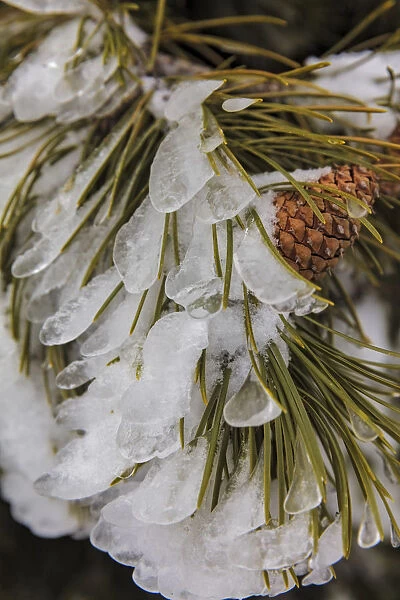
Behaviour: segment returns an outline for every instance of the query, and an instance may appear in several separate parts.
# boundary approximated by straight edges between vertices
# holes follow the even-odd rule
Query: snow
[[[332,64],[317,72],[316,79],[317,84],[333,93],[357,98],[370,107],[382,108],[379,102],[386,101],[392,86],[387,68],[391,67],[396,74],[400,67],[400,51],[380,52],[366,50],[361,52],[342,53],[338,55],[331,55],[324,58]],[[356,113],[339,113],[340,119],[347,123],[349,129],[355,126],[373,130],[373,135],[381,139],[387,138],[395,128],[397,119],[395,111],[389,108],[386,113],[374,113],[370,114]],[[392,101],[395,105],[400,96],[398,85]],[[306,64],[311,64],[318,60],[314,56],[306,60]],[[335,98],[333,102],[345,103],[347,101]],[[325,97],[322,103],[326,103]]]

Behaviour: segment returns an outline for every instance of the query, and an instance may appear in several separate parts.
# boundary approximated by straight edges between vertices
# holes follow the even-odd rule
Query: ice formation
[[[211,99],[232,116],[250,107],[258,100],[218,95],[224,81],[198,78],[170,88],[129,64],[135,77],[125,88],[119,84],[116,60],[102,61],[104,28],[90,2],[15,0],[7,3],[34,12],[83,14],[90,53],[75,65],[74,44],[82,20],[74,16],[57,26],[16,69],[0,94],[0,116],[14,116],[17,134],[21,123],[31,124],[21,135],[2,142],[0,205],[3,209],[36,154],[52,135],[40,119],[48,116],[57,127],[72,123],[74,130],[59,148],[66,153],[58,165],[46,168],[35,181],[36,207],[25,216],[18,234],[26,245],[12,255],[12,274],[18,286],[13,302],[28,325],[34,365],[29,379],[18,372],[17,346],[11,336],[5,299],[1,298],[0,369],[6,383],[0,399],[0,439],[3,496],[11,503],[14,516],[40,535],[54,536],[89,531],[95,517],[82,522],[81,504],[101,514],[91,532],[92,543],[122,563],[135,568],[133,580],[146,590],[181,600],[216,600],[254,595],[276,596],[295,586],[296,575],[304,575],[303,584],[321,584],[332,578],[331,566],[344,555],[340,515],[315,530],[314,516],[323,499],[304,437],[298,435],[290,487],[268,474],[267,447],[257,448],[257,461],[246,445],[257,426],[267,429],[286,413],[266,381],[261,366],[273,346],[286,367],[290,361],[289,349],[281,334],[285,327],[280,317],[319,311],[326,305],[314,297],[315,286],[296,276],[279,257],[272,238],[275,215],[273,185],[287,182],[282,173],[257,173],[250,179],[227,151],[224,135],[207,103]],[[134,111],[129,107],[100,145],[82,162],[70,145],[79,147],[90,133],[80,120],[113,114],[142,87],[144,91],[155,91],[148,110],[156,118],[165,118],[165,127],[149,171],[149,184],[133,200],[129,184],[114,201],[114,159],[130,134]],[[366,503],[358,540],[361,547],[370,547],[381,539],[370,506]],[[131,20],[125,23],[115,20],[140,49],[146,44],[146,36]],[[369,441],[377,432],[351,414],[355,436]],[[291,173],[298,181],[315,181],[330,170],[326,168]],[[52,403],[47,402],[40,366],[42,360],[47,390]],[[104,240],[108,240],[112,249],[104,253]],[[231,431],[237,447],[225,436]]]

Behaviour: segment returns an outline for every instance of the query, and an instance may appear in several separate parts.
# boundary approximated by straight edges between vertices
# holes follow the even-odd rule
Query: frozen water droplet
[[[179,121],[187,115],[198,111],[202,104],[211,94],[222,86],[224,82],[216,80],[199,80],[195,81],[187,81],[182,83],[173,91],[169,100],[165,107],[165,117],[171,121]]]
[[[295,465],[292,482],[284,503],[284,508],[287,513],[292,514],[302,513],[310,510],[318,506],[322,500],[322,496],[311,462],[304,446],[304,444],[299,438],[296,448]]]
[[[90,326],[96,314],[110,294],[116,287],[120,280],[119,274],[115,268],[111,268],[103,274],[96,277],[87,285],[83,288],[78,296],[74,299],[69,301],[62,306],[57,313],[46,320],[40,332],[40,340],[45,345],[55,345],[64,344],[75,339]]]
[[[235,216],[256,198],[256,193],[249,183],[240,173],[235,165],[228,159],[225,161],[217,160],[217,166],[219,171],[219,175],[214,175],[196,195],[195,199],[197,215],[201,220],[207,223],[215,223]]]
[[[195,113],[182,119],[178,127],[169,132],[160,145],[151,167],[149,186],[150,197],[155,209],[161,212],[171,212],[176,210],[193,198],[214,174],[212,167],[206,155],[200,149],[200,137],[203,127],[202,115]]]
[[[271,421],[278,417],[281,413],[281,409],[270,395],[264,389],[259,382],[249,378],[238,392],[229,399],[224,409],[224,418],[232,427],[255,427]]]
[[[211,227],[196,220],[194,227],[192,239],[184,259],[179,267],[173,268],[168,274],[165,285],[165,292],[167,296],[186,308],[189,314],[194,318],[204,318],[216,314],[221,308],[223,281],[215,275],[212,233]]]
[[[362,520],[359,527],[357,540],[358,544],[361,548],[370,548],[378,544],[381,540],[380,534],[370,506],[366,501],[364,508],[364,511]]]
[[[124,282],[126,288],[130,293],[135,294],[143,291],[151,286],[157,278],[164,225],[164,216],[153,208],[148,196],[139,209],[134,213],[129,222],[122,226],[117,235],[114,248],[114,262]]]
[[[356,413],[352,409],[348,408],[348,412],[351,420],[352,428],[357,438],[362,441],[367,442],[375,440],[378,436],[378,431],[372,427],[367,423]]]
[[[259,99],[249,98],[242,97],[242,98],[236,97],[238,98],[232,98],[225,100],[222,104],[222,109],[228,112],[237,112],[245,109],[254,104],[259,102]]]
[[[357,203],[353,200],[351,199],[347,199],[346,202],[347,206],[347,210],[349,217],[357,219],[361,218],[367,215],[368,213],[367,209]]]
[[[400,548],[400,537],[395,528],[392,522],[390,527],[391,529],[391,544],[393,548]]]
[[[203,438],[199,438],[193,445],[177,452],[166,459],[159,461],[152,466],[138,490],[133,493],[133,513],[136,518],[144,522],[163,524],[169,524],[178,522],[194,513],[196,509],[199,490],[203,475],[203,471],[208,449],[208,442]]]

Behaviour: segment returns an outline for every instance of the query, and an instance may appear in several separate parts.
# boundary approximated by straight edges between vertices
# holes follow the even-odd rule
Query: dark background
[[[89,541],[75,541],[70,539],[46,540],[34,537],[29,531],[12,520],[7,505],[0,503],[0,600],[108,600],[149,599],[155,596],[137,589],[131,579],[131,569],[117,564],[106,555],[91,547]],[[228,15],[264,13],[288,19],[289,25],[285,28],[275,28],[268,26],[258,26],[250,28],[224,28],[223,35],[262,45],[300,61],[310,54],[320,55],[329,48],[371,10],[382,2],[374,0],[177,0],[169,2],[196,19]],[[382,544],[371,550],[360,550],[354,546],[350,561],[342,561],[336,568],[338,580],[326,586],[305,588],[289,592],[290,600],[396,600],[400,599],[400,553]],[[365,31],[356,41],[361,41],[400,27],[400,1],[395,8]],[[271,69],[278,68],[276,63],[262,65]]]

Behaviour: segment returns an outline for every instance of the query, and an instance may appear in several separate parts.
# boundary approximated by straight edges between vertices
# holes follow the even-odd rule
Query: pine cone
[[[310,207],[297,191],[290,191],[277,194],[274,200],[277,210],[277,222],[275,228],[275,237],[278,248],[289,264],[304,277],[310,280],[318,280],[327,270],[336,266],[345,249],[353,245],[359,234],[361,224],[359,220],[349,217],[346,211],[330,202],[314,196],[313,198],[325,219],[325,224],[321,223]],[[319,179],[319,183],[336,187],[340,190],[354,195],[371,207],[378,193],[378,187],[374,173],[364,168],[356,166],[341,166],[335,168],[328,174]],[[312,183],[309,188],[312,192]]]

